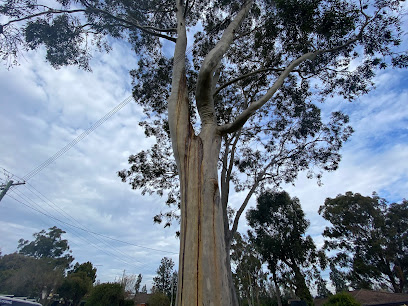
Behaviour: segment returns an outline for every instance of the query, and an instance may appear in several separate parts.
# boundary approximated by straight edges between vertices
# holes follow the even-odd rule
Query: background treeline
[[[318,248],[310,235],[305,234],[311,222],[306,219],[298,198],[292,198],[285,192],[266,191],[258,197],[256,207],[248,211],[246,217],[250,228],[245,235],[237,234],[232,248],[233,274],[236,286],[242,305],[285,305],[289,299],[300,298],[312,306],[314,297],[326,297],[332,294],[352,289],[379,289],[397,293],[408,293],[407,279],[408,273],[408,201],[404,200],[400,203],[389,203],[374,193],[370,198],[357,193],[348,192],[333,198],[327,198],[318,213],[331,224],[323,231],[324,245]],[[328,290],[328,275],[332,285]]]
[[[74,260],[67,240],[62,238],[64,231],[54,226],[47,231],[43,230],[34,234],[34,241],[20,239],[18,243],[17,252],[4,255],[0,253],[0,294],[29,297],[35,299],[45,305],[78,305],[82,304],[100,306],[135,305],[135,295],[142,293],[147,293],[146,285],[141,286],[143,275],[125,275],[116,282],[101,283],[96,280],[97,270],[91,262],[73,264]],[[177,286],[177,273],[174,269],[173,259],[164,257],[157,271],[157,276],[153,278],[153,286],[150,291],[149,300],[149,306],[168,306],[173,298],[173,305]]]
[[[306,234],[310,223],[305,217],[298,198],[291,198],[287,192],[266,191],[258,197],[256,207],[247,211],[248,231],[244,234],[237,233],[231,249],[232,268],[235,285],[241,305],[285,305],[289,299],[298,298],[312,305],[314,297],[324,297],[351,289],[379,289],[397,293],[408,293],[408,200],[390,204],[375,193],[370,197],[350,192],[327,199],[319,209],[319,214],[330,223],[323,231],[324,245],[317,247],[311,236]],[[0,255],[0,293],[35,298],[45,304],[78,305],[86,301],[86,305],[133,305],[139,293],[147,293],[146,285],[142,286],[142,275],[124,275],[118,282],[101,284],[96,281],[96,269],[91,262],[75,263],[67,241],[61,237],[66,232],[54,226],[47,231],[43,230],[34,234],[34,241],[19,239],[17,253]],[[157,270],[149,296],[149,305],[174,305],[177,285],[177,272],[172,259],[164,257]],[[328,278],[332,284],[328,290]]]

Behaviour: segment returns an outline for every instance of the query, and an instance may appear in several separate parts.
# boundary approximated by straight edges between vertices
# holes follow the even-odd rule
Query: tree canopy
[[[332,259],[332,264],[339,266],[346,273],[345,277],[353,288],[365,288],[372,289],[373,285],[381,288],[390,289],[395,292],[403,292],[407,291],[408,261],[408,201],[404,200],[400,203],[388,204],[386,200],[375,194],[371,197],[347,191],[344,195],[339,195],[335,198],[326,198],[324,205],[320,206],[319,212],[325,219],[331,222],[331,226],[326,227],[322,235],[326,237],[325,246],[326,250],[336,250],[337,254]],[[340,272],[335,270],[338,275]]]
[[[71,255],[69,248],[68,241],[61,237],[65,232],[55,226],[47,232],[44,230],[33,234],[35,240],[30,242],[21,238],[18,242],[18,248],[19,252],[0,256],[0,292],[6,294],[11,294],[19,296],[27,296],[40,299],[44,290],[47,294],[52,291],[56,292],[60,285],[64,282],[65,273],[74,259]],[[81,267],[77,264],[74,269]]]
[[[18,296],[26,296],[34,298],[41,298],[41,295],[44,288],[48,290],[55,289],[62,283],[64,276],[64,269],[60,267],[55,267],[54,263],[46,259],[42,258],[38,259],[15,253],[0,256],[0,294],[10,294]]]
[[[66,269],[68,268],[74,259],[71,255],[71,252],[67,240],[62,239],[62,234],[67,233],[55,226],[51,228],[50,227],[48,233],[44,230],[33,234],[34,241],[28,241],[20,238],[18,247],[19,253],[24,255],[29,256],[36,258],[47,258],[55,260],[55,265],[62,265]]]
[[[93,306],[103,306],[120,305],[124,305],[125,301],[125,291],[122,285],[118,283],[103,283],[95,286],[87,300],[86,304]]]

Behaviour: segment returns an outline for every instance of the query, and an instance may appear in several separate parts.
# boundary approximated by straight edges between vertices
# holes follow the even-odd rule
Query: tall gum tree
[[[146,117],[140,122],[147,136],[155,137],[157,142],[152,148],[129,157],[130,168],[119,172],[120,177],[145,193],[165,194],[171,210],[157,215],[155,221],[166,219],[166,226],[174,218],[180,218],[180,251],[177,305],[237,305],[230,267],[230,245],[240,218],[251,197],[267,184],[277,187],[283,182],[293,182],[300,171],[308,171],[309,176],[320,179],[321,172],[335,170],[340,160],[339,150],[352,131],[344,114],[335,111],[330,118],[322,115],[317,103],[335,94],[349,100],[369,91],[377,69],[393,66],[407,68],[408,55],[401,52],[400,1],[284,0],[243,1],[125,0],[25,0],[4,0],[0,6],[0,56],[11,65],[22,50],[34,50],[45,44],[46,58],[53,66],[75,65],[88,70],[92,42],[97,48],[109,50],[110,37],[128,41],[139,58],[138,67],[131,71],[135,85],[133,93],[136,102],[144,108]],[[235,213],[229,207],[230,187],[247,194]],[[188,29],[195,31],[193,48],[187,48]],[[173,58],[165,57],[168,43],[172,43]],[[233,219],[229,225],[228,216]]]

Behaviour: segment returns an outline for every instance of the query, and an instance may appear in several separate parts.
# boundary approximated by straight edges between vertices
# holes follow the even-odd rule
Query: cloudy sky
[[[98,280],[113,281],[125,274],[144,274],[143,284],[151,287],[153,277],[162,257],[167,256],[178,262],[178,241],[175,237],[176,227],[168,229],[153,224],[152,217],[164,208],[163,199],[156,196],[143,196],[118,179],[116,172],[127,167],[127,159],[129,155],[149,146],[153,139],[146,139],[138,123],[143,114],[137,104],[130,102],[72,148],[30,179],[26,184],[13,188],[0,203],[0,249],[3,254],[15,252],[19,238],[32,239],[32,234],[55,225],[64,229],[75,259],[80,262],[90,261],[98,267]],[[15,181],[25,176],[77,137],[116,106],[131,95],[131,81],[128,71],[136,66],[136,58],[127,45],[115,43],[110,54],[97,54],[92,62],[92,73],[82,71],[73,66],[54,70],[45,61],[43,52],[25,54],[20,60],[20,65],[9,70],[4,66],[0,67],[0,184],[4,183],[10,174]],[[325,199],[350,190],[369,196],[374,190],[393,203],[407,197],[408,183],[408,72],[400,70],[384,70],[376,78],[377,88],[368,95],[360,98],[352,103],[336,99],[324,106],[326,111],[341,109],[350,115],[355,132],[342,151],[343,158],[338,171],[324,175],[321,188],[302,173],[294,186],[284,186],[290,195],[299,197],[311,225],[309,232],[320,247],[323,241],[321,235],[326,223],[316,212]],[[231,203],[240,203],[244,195],[236,194],[231,197]],[[245,220],[241,220],[240,232],[246,231]]]

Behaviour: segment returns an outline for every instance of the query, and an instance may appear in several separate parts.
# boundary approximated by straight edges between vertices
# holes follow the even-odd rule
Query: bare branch
[[[234,38],[234,32],[237,30],[247,14],[253,2],[253,0],[246,2],[246,3],[226,29],[221,38],[213,49],[208,53],[203,62],[197,80],[196,98],[198,111],[203,124],[209,123],[213,124],[215,121],[215,116],[214,103],[212,93],[208,89],[213,88],[214,72],[224,55],[228,50]]]
[[[150,26],[144,26],[143,28],[148,30],[152,30],[156,32],[171,33],[177,33],[177,28],[174,28],[162,29]]]
[[[82,12],[80,13],[88,11],[85,9],[67,10],[63,10],[49,9],[48,10],[31,15],[16,19],[12,20],[11,20],[3,25],[3,27],[5,27],[13,23],[16,23],[22,21],[49,14],[62,14],[67,13],[71,14],[80,12]]]
[[[53,9],[46,6],[40,6],[48,9],[35,14],[12,20],[3,25],[2,28],[3,28],[13,23],[19,22],[46,15],[55,14],[70,14],[90,12],[95,12],[106,15],[116,21],[120,22],[117,26],[119,25],[126,28],[130,26],[134,27],[148,34],[166,39],[176,43],[176,38],[166,35],[162,34],[162,32],[173,33],[177,32],[177,29],[169,28],[171,29],[161,29],[150,26],[145,26],[141,25],[130,17],[131,21],[121,17],[116,16],[104,10],[93,7],[87,5],[86,9],[65,10],[59,9]]]

